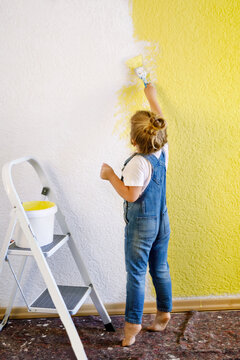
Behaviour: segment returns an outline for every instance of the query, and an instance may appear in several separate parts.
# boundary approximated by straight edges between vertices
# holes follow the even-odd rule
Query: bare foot
[[[124,331],[124,338],[122,341],[122,345],[123,347],[132,345],[135,341],[135,338],[137,334],[141,331],[142,327],[142,325],[140,324],[134,324],[127,322],[125,322]]]
[[[168,323],[171,318],[170,312],[164,312],[157,310],[157,313],[155,319],[151,325],[146,328],[147,330],[152,331],[163,331],[166,327]]]

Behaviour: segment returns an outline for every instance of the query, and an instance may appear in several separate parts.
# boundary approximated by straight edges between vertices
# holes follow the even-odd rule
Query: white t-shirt
[[[143,192],[149,183],[151,178],[152,170],[152,166],[149,160],[140,155],[135,155],[127,164],[124,169],[122,173],[122,174],[124,178],[124,184],[127,186],[143,186],[141,194]],[[166,143],[163,147],[163,148],[153,153],[158,159],[160,158],[162,150],[163,150],[165,154],[165,158],[166,170],[168,166],[168,143]]]

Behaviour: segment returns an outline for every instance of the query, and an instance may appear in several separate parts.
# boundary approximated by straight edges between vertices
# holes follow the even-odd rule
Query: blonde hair
[[[167,141],[167,133],[166,129],[167,127],[167,123],[165,119],[151,111],[145,111],[141,110],[136,112],[131,118],[131,130],[130,132],[131,140],[135,141],[138,146],[141,153],[146,154],[150,154],[156,151],[161,149]]]

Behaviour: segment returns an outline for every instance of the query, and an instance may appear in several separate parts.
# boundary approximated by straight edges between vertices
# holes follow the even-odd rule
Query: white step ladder
[[[0,251],[0,274],[5,260],[9,265],[11,270],[16,281],[12,290],[9,303],[2,321],[0,325],[0,332],[7,323],[18,288],[19,288],[29,312],[52,313],[58,313],[69,337],[74,352],[78,360],[83,360],[87,359],[82,343],[72,319],[71,315],[75,315],[89,294],[104,324],[107,331],[115,331],[110,318],[90,278],[81,256],[71,235],[62,213],[57,204],[56,198],[44,171],[37,160],[32,157],[24,157],[9,162],[4,165],[2,171],[3,184],[12,206],[8,230]],[[57,205],[58,210],[55,216],[64,235],[54,235],[53,243],[40,247],[25,211],[23,207],[12,180],[12,167],[25,162],[31,164],[39,177],[43,187],[41,194]],[[66,243],[67,243],[83,280],[85,284],[84,286],[73,286],[57,285],[47,262],[46,258],[51,256]],[[20,284],[21,279],[28,256],[33,256],[43,277],[46,285],[46,289],[29,306],[27,302]],[[18,222],[30,244],[30,248],[21,248],[16,246],[12,239],[15,227]],[[9,259],[9,255],[15,255],[22,256],[22,260],[17,275],[15,273]]]

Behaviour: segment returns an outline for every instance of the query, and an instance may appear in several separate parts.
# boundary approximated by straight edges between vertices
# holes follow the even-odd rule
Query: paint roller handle
[[[161,116],[162,118],[163,116],[163,112],[162,114],[161,108],[158,102],[157,96],[157,92],[156,89],[152,83],[148,83],[146,87],[144,88],[144,92],[146,97],[148,101],[152,112],[156,113],[156,114]]]

